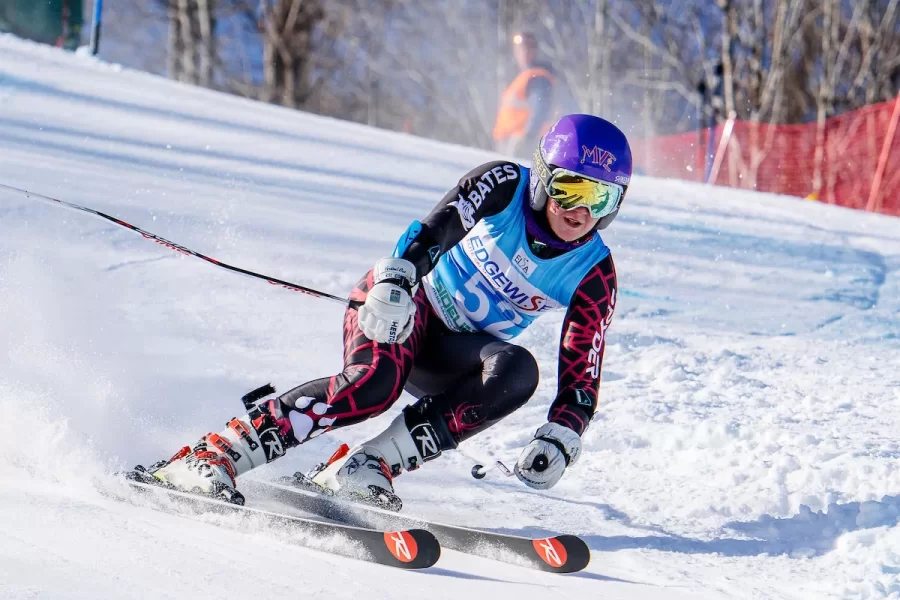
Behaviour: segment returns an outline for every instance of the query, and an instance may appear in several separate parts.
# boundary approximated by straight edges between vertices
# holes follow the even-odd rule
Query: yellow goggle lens
[[[592,218],[599,218],[607,215],[617,208],[624,190],[621,186],[611,183],[593,180],[572,173],[558,172],[552,176],[547,186],[547,193],[563,210],[570,210],[583,206],[588,208]]]

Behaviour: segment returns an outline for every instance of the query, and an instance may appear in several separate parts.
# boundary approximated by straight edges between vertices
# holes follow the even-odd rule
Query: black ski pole
[[[361,303],[303,286],[227,264],[175,243],[114,217],[87,207],[32,192],[16,187],[0,184],[1,188],[24,194],[28,199],[35,199],[57,204],[72,209],[84,212],[105,219],[134,232],[145,238],[185,255],[193,256],[219,267],[247,276],[262,280],[289,290],[303,293],[315,297],[337,302],[345,306],[358,307]]]

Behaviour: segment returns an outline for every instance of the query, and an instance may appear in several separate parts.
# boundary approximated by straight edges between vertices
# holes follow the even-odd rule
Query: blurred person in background
[[[538,52],[537,41],[534,35],[528,32],[521,32],[513,35],[513,53],[519,72],[503,93],[500,102],[493,134],[495,150],[506,155],[523,157],[527,156],[543,134],[547,132],[552,124],[554,113],[554,89],[557,84],[549,65],[538,61]]]

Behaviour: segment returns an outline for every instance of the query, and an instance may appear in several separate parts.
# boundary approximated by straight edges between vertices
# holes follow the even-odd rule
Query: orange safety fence
[[[900,112],[900,95],[896,100],[872,105],[828,119],[821,128],[816,122],[796,125],[781,125],[736,121],[715,184],[792,195],[853,208],[900,216],[900,128],[896,125]],[[715,152],[725,125],[720,123],[716,128],[674,135],[635,140],[632,145],[636,168],[647,175],[697,181],[705,181],[708,151]],[[709,144],[709,133],[715,134],[713,145]],[[817,145],[823,150],[817,156]]]

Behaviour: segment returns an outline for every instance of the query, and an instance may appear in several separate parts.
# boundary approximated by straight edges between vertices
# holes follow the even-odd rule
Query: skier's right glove
[[[537,489],[549,489],[558,482],[566,468],[577,461],[581,452],[581,440],[578,434],[568,427],[555,423],[547,423],[539,428],[535,433],[533,441],[523,450],[515,466],[514,471],[517,477],[528,486]]]
[[[374,284],[368,293],[365,302],[358,310],[358,321],[359,327],[366,337],[375,342],[391,344],[404,342],[410,335],[414,326],[416,307],[412,299],[412,289],[416,283],[416,270],[412,263],[404,259],[388,257],[379,260],[373,270]]]

